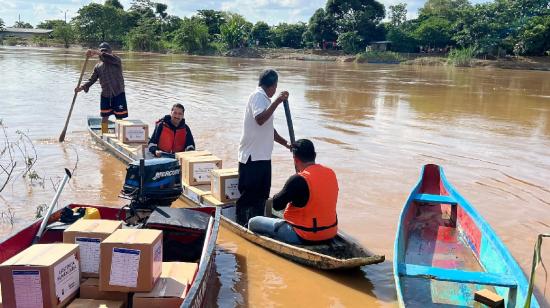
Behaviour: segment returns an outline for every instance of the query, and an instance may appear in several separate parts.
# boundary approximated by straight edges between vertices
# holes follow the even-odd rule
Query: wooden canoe
[[[200,260],[177,260],[184,262],[198,262],[199,266],[194,278],[182,304],[180,307],[204,307],[206,303],[212,300],[212,295],[217,291],[212,289],[216,278],[216,272],[214,262],[216,240],[218,235],[220,219],[220,210],[212,207],[207,208],[203,208],[187,209],[206,213],[212,216],[212,227],[204,232],[205,239],[203,243],[203,248]],[[9,237],[0,242],[0,264],[32,245],[33,240],[40,226],[42,220],[39,219],[25,227]],[[60,228],[58,222],[61,216],[61,209],[51,214],[46,230],[41,238],[40,243],[54,243],[63,241],[63,228]],[[84,205],[72,204],[68,207],[92,207],[98,209],[102,219],[117,220],[125,217],[125,212],[118,208],[94,205]],[[200,236],[199,234],[195,234],[187,236]]]
[[[375,255],[364,248],[350,237],[341,232],[333,239],[329,243],[325,243],[321,245],[292,245],[255,233],[235,222],[235,206],[225,206],[222,210],[222,216],[227,218],[223,226],[249,241],[286,258],[298,263],[324,270],[330,270],[351,268],[380,263],[386,259],[383,255]]]
[[[382,255],[376,255],[370,252],[349,237],[340,232],[336,238],[328,243],[320,245],[291,245],[254,233],[235,222],[235,203],[219,205],[222,209],[221,220],[222,225],[243,238],[266,249],[298,263],[321,269],[328,270],[361,267],[359,266],[374,264],[383,262],[386,258]],[[141,146],[130,146],[122,143],[115,138],[114,134],[107,134],[101,135],[100,130],[100,123],[101,119],[96,117],[88,117],[88,128],[93,138],[108,151],[126,163],[129,163],[141,157]],[[202,203],[196,198],[191,198],[184,193],[180,198],[187,205],[192,207],[208,205]],[[114,122],[109,122],[109,127],[114,133]]]
[[[442,167],[430,164],[423,167],[419,180],[409,196],[401,213],[394,245],[394,253],[393,268],[398,300],[401,307],[474,307],[474,293],[486,288],[504,299],[506,307],[523,307],[528,287],[528,282],[523,272],[508,250],[489,225],[466,199],[460,195],[447,180]],[[530,307],[539,307],[535,299]]]

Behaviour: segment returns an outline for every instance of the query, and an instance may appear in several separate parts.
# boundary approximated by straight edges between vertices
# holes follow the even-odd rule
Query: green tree
[[[155,3],[155,12],[160,19],[163,19],[167,17],[168,15],[166,12],[166,11],[168,7],[166,4],[160,3]]]
[[[423,21],[415,31],[415,37],[419,40],[420,44],[425,45],[432,47],[445,47],[448,45],[452,44],[451,37],[451,26],[450,22],[442,18],[438,17],[431,17],[428,19]]]
[[[183,18],[181,26],[175,33],[173,42],[179,50],[189,53],[202,53],[208,50],[209,36],[209,29],[207,25],[199,18]]]
[[[16,21],[13,27],[16,28],[32,29],[34,27],[29,23],[21,21],[17,21],[17,23]]]
[[[460,18],[462,12],[471,6],[467,0],[427,0],[424,5],[419,11],[419,20],[421,21],[427,19],[431,17],[439,17],[453,23]]]
[[[71,26],[70,24],[64,23],[53,28],[52,37],[55,39],[61,40],[64,44],[65,48],[68,48],[70,45],[70,43],[74,42],[75,36],[75,32]]]
[[[142,19],[137,27],[130,30],[125,39],[126,46],[129,50],[136,51],[160,51],[161,47],[160,43],[160,39],[157,32],[158,26],[158,21],[154,19]]]
[[[3,20],[3,19],[0,18],[0,31],[3,31],[5,28],[5,24]]]
[[[361,49],[361,39],[355,30],[352,32],[348,32],[340,34],[337,39],[338,45],[342,47],[343,51],[349,54],[354,54],[360,51]]]
[[[412,20],[403,22],[399,27],[395,27],[388,23],[386,38],[392,42],[391,47],[392,51],[403,52],[417,52],[419,47],[419,43],[414,34],[414,30],[416,29],[417,25],[415,20]]]
[[[252,24],[244,19],[241,15],[233,13],[229,13],[227,18],[227,22],[220,26],[220,35],[224,43],[231,49],[243,46],[248,40],[250,33],[252,29]]]
[[[326,13],[332,20],[336,20],[336,33],[339,35],[343,33],[356,31],[361,38],[364,44],[373,41],[382,39],[384,36],[383,27],[379,24],[385,16],[384,5],[375,0],[328,0],[325,9]]]
[[[140,18],[151,19],[155,18],[155,3],[149,0],[134,0],[131,4],[129,11],[137,13],[138,14]]]
[[[223,11],[209,10],[198,10],[197,15],[198,18],[203,21],[204,24],[207,25],[209,34],[212,35],[220,34],[221,25],[225,24],[226,20],[226,15]]]
[[[161,37],[163,34],[163,25],[168,15],[166,12],[167,8],[168,8],[166,4],[160,3],[155,3],[155,12],[160,22],[160,29]]]
[[[509,6],[494,2],[479,4],[464,10],[460,19],[455,23],[453,39],[461,48],[472,47],[481,54],[489,54],[498,55],[502,52],[511,53],[513,48],[513,44],[509,38],[513,32],[514,27],[511,26],[513,18],[513,12],[507,12]]]
[[[57,19],[59,20],[46,20],[38,24],[36,28],[39,29],[54,29],[65,24],[65,20],[61,20]]]
[[[530,19],[521,30],[517,37],[517,43],[523,47],[523,53],[531,55],[550,55],[550,14],[545,16],[536,16]]]
[[[164,29],[164,35],[163,39],[167,40],[168,41],[172,41],[174,37],[176,30],[178,30],[181,26],[183,22],[183,20],[177,16],[171,15],[169,15],[165,18],[163,27]]]
[[[336,30],[336,24],[334,20],[324,12],[326,11],[322,8],[318,8],[309,20],[307,31],[308,32],[304,34],[306,43],[310,41],[314,43],[313,45],[320,44],[324,41],[336,41],[337,37]]]
[[[390,11],[389,14],[390,24],[395,27],[398,27],[406,21],[406,17],[407,11],[406,6],[408,5],[405,3],[398,3],[400,4],[388,6]]]
[[[253,40],[258,42],[259,46],[268,46],[271,41],[271,30],[270,26],[266,23],[262,21],[259,21],[253,26],[251,35]]]
[[[303,36],[307,29],[306,23],[300,22],[295,24],[281,23],[273,28],[273,40],[276,46],[281,47],[298,48],[302,48],[304,44],[302,40]]]
[[[102,41],[121,41],[125,32],[123,17],[124,11],[120,10],[108,5],[107,6],[95,3],[91,3],[79,9],[78,14],[73,20],[80,41],[91,43],[96,43]]]
[[[111,6],[118,9],[124,10],[124,9],[123,5],[118,1],[120,0],[106,0],[105,3],[106,6]]]

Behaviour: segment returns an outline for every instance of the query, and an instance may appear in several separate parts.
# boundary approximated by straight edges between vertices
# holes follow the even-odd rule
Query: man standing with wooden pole
[[[111,46],[104,42],[99,45],[99,50],[89,50],[85,53],[87,57],[95,56],[99,56],[100,62],[96,64],[92,75],[84,85],[75,88],[76,92],[84,91],[88,92],[89,88],[99,79],[102,90],[100,99],[101,105],[101,109],[100,113],[102,118],[102,133],[108,133],[108,119],[110,115],[114,114],[117,119],[122,119],[128,117],[128,113],[124,85],[124,79],[122,71],[122,64],[121,59],[117,56],[112,54]]]
[[[239,179],[238,188],[241,195],[236,204],[237,223],[245,226],[250,218],[264,215],[265,207],[265,202],[269,197],[271,185],[271,158],[274,141],[290,149],[290,143],[278,134],[273,125],[273,114],[277,107],[288,99],[289,93],[283,90],[272,103],[271,99],[276,92],[278,81],[278,73],[270,68],[262,72],[259,78],[258,88],[249,96],[244,115],[242,136],[240,140],[238,157],[239,163]]]

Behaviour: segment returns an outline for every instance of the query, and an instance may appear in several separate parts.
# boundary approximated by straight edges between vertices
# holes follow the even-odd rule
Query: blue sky
[[[169,15],[190,16],[200,9],[210,9],[231,11],[239,13],[252,22],[262,20],[272,25],[282,22],[295,22],[302,21],[307,22],[316,9],[325,6],[326,0],[204,0],[200,1],[182,0],[152,0],[156,2],[167,3]],[[13,25],[18,19],[19,13],[22,21],[29,22],[34,26],[43,20],[52,19],[63,19],[66,10],[68,20],[76,15],[79,8],[92,2],[104,3],[104,0],[42,0],[38,1],[16,0],[0,0],[0,16],[8,27]],[[417,14],[418,9],[422,7],[425,1],[378,0],[386,6],[402,2],[407,2],[408,18],[414,18]],[[120,0],[126,10],[130,6],[131,0]],[[484,2],[483,0],[474,0],[473,3]]]

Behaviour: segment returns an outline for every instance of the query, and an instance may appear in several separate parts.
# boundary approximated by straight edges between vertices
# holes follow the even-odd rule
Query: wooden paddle
[[[289,133],[290,140],[292,146],[295,142],[295,137],[292,120],[291,117],[288,100],[285,100],[283,103],[286,117]]]
[[[68,115],[65,124],[64,128],[59,138],[59,142],[63,142],[64,141],[69,122],[72,112],[76,99],[78,92],[75,91]],[[81,82],[86,68],[89,57],[87,56],[86,56],[81,72],[80,76],[78,81],[77,88],[80,87]]]
[[[289,105],[288,100],[285,100],[283,103],[289,132],[289,136],[291,144],[291,147],[295,142],[295,137],[292,120]],[[272,205],[274,200],[270,199],[269,198],[266,202],[265,207],[264,216],[269,217],[275,217],[273,213]]]

